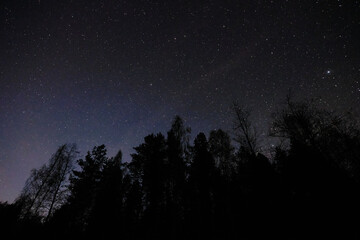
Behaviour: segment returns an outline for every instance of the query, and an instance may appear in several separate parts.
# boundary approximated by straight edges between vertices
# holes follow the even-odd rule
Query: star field
[[[77,143],[82,156],[95,145],[104,143],[112,156],[121,148],[125,160],[129,160],[132,148],[140,144],[144,136],[153,132],[167,132],[175,114],[180,115],[192,129],[192,136],[216,128],[231,131],[232,117],[230,107],[234,99],[252,109],[254,122],[262,134],[266,135],[271,113],[282,101],[291,88],[299,98],[319,98],[324,107],[336,110],[342,110],[352,107],[355,113],[359,113],[360,84],[360,1],[209,1],[202,3],[195,1],[68,1],[8,1],[0,3],[1,28],[0,35],[0,201],[12,201],[18,195],[32,168],[36,168],[46,162],[59,145],[69,142]]]

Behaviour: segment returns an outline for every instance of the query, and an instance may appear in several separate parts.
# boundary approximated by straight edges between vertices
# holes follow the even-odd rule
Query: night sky
[[[254,123],[265,138],[267,133],[271,114],[284,99],[290,88],[298,98],[318,98],[322,107],[342,111],[352,107],[354,112],[359,112],[360,84],[360,1],[317,1],[313,0],[265,1],[248,0],[240,1],[131,1],[92,1],[2,0],[0,6],[0,201],[12,201],[18,196],[32,168],[37,168],[48,161],[59,145],[66,143],[77,143],[82,156],[95,145],[106,144],[110,157],[121,149],[124,154],[124,159],[128,161],[133,148],[141,143],[144,136],[161,131],[165,134],[171,125],[171,121],[176,114],[180,115],[192,129],[192,137],[201,131],[206,132],[216,128],[231,130],[232,116],[229,109],[234,100],[252,109]]]

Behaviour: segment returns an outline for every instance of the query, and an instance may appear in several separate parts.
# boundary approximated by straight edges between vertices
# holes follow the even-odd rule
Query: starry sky
[[[231,104],[234,100],[252,109],[253,123],[265,137],[268,128],[271,114],[284,99],[290,88],[300,98],[317,98],[322,106],[336,111],[351,108],[359,113],[360,81],[360,1],[350,0],[319,1],[289,0],[198,1],[120,0],[64,0],[60,1],[42,0],[1,0],[0,8],[0,201],[13,201],[19,194],[32,169],[37,168],[48,161],[59,145],[66,143],[77,143],[82,156],[95,145],[105,144],[111,157],[121,148],[126,161],[131,160],[129,155],[147,134],[167,131],[171,125],[171,121],[176,114],[180,115],[192,129],[192,136],[218,128],[230,131],[232,123]]]

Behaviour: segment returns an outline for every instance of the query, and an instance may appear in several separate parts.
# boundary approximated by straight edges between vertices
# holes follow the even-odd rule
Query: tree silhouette
[[[193,237],[211,237],[211,226],[213,226],[213,206],[214,202],[213,195],[215,168],[215,162],[209,150],[209,146],[206,137],[204,133],[199,133],[194,141],[194,146],[192,149],[192,161],[190,170],[189,181],[191,198],[190,215],[191,226]]]
[[[124,204],[129,186],[126,176],[126,171],[122,162],[122,154],[120,150],[115,157],[109,159],[104,163],[99,182],[97,184],[96,188],[95,201],[89,219],[89,236],[93,237],[95,236],[103,238],[109,238],[119,231],[119,226],[125,225],[126,219],[123,218],[124,213]]]
[[[354,195],[356,187],[356,178],[353,169],[357,167],[359,152],[358,147],[359,133],[355,126],[343,115],[339,115],[316,107],[313,101],[295,102],[288,96],[286,106],[275,114],[271,135],[288,139],[291,147],[287,150],[282,150],[278,148],[275,160],[281,173],[284,184],[288,192],[289,199],[287,203],[295,210],[292,219],[303,218],[307,219],[306,224],[301,224],[297,221],[292,227],[294,231],[302,225],[302,232],[306,234],[311,231],[314,235],[343,236],[352,237],[356,235],[356,229],[350,220],[351,212],[358,214],[359,208],[355,201],[359,198]],[[324,227],[318,226],[320,221]]]
[[[89,151],[84,160],[82,159],[78,160],[78,164],[81,169],[80,171],[76,170],[73,171],[73,175],[70,179],[71,183],[70,186],[71,194],[68,200],[67,211],[72,215],[71,220],[71,225],[75,228],[80,232],[84,232],[87,228],[94,207],[97,194],[97,188],[102,176],[102,171],[108,159],[106,155],[106,150],[105,145],[99,145],[101,146],[94,147],[91,153]]]
[[[167,182],[166,190],[167,206],[166,213],[168,217],[167,225],[167,229],[169,229],[171,238],[175,239],[180,237],[182,221],[184,214],[184,197],[184,192],[187,175],[186,169],[187,169],[188,156],[189,140],[190,128],[185,127],[182,119],[178,116],[176,116],[173,121],[171,128],[167,135]]]
[[[237,178],[238,170],[238,161],[235,155],[235,149],[232,145],[230,135],[220,129],[219,129],[210,132],[209,139],[209,151],[211,154],[215,164],[215,169],[213,177],[214,218],[214,228],[213,237],[216,239],[222,238],[223,239],[227,239],[235,236],[236,227],[234,226],[234,222],[238,222],[237,215],[240,211],[235,210],[239,207],[239,186],[235,180]]]
[[[234,130],[235,138],[234,140],[239,143],[242,147],[252,155],[255,155],[258,150],[258,138],[257,133],[255,129],[252,125],[250,119],[250,112],[249,110],[245,108],[240,106],[238,103],[234,102],[233,105],[233,111],[235,116],[234,121]]]
[[[145,142],[139,146],[134,148],[136,153],[131,155],[133,160],[130,165],[130,169],[142,184],[142,186],[144,197],[144,204],[145,210],[144,221],[148,227],[147,230],[148,234],[153,237],[160,237],[153,234],[160,233],[158,227],[164,225],[164,210],[168,200],[165,198],[166,176],[167,178],[166,169],[166,144],[165,137],[160,133],[156,135],[149,135],[144,138]]]
[[[45,221],[50,217],[54,209],[58,209],[64,202],[68,193],[66,186],[70,172],[72,171],[74,159],[76,158],[77,152],[75,145],[66,144],[59,147],[56,153],[53,155],[48,164],[44,164],[41,168],[32,170],[31,175],[26,182],[25,186],[20,197],[16,200],[22,207],[22,217],[25,218],[35,216],[45,217]]]
[[[360,213],[360,199],[358,195],[360,180],[360,128],[349,114],[338,114],[318,108],[312,101],[294,101],[288,97],[286,105],[275,113],[271,129],[271,135],[281,139],[284,144],[273,148],[273,154],[261,153],[256,132],[252,126],[249,112],[234,104],[235,128],[228,134],[220,129],[210,131],[208,140],[204,133],[199,133],[190,145],[190,130],[181,118],[176,115],[166,137],[162,133],[146,135],[143,142],[135,148],[130,162],[123,162],[121,150],[115,157],[108,158],[105,145],[96,146],[82,159],[77,161],[78,166],[72,172],[69,185],[65,184],[77,153],[74,145],[62,145],[45,166],[33,171],[17,201],[12,204],[0,203],[0,225],[9,236],[60,239],[86,239],[93,238],[106,239],[114,236],[124,239],[254,239],[271,238],[282,239],[327,238],[356,239],[360,236],[358,228],[360,221],[356,218]],[[233,135],[239,146],[235,148],[229,134]]]
[[[230,180],[232,176],[236,173],[236,169],[237,163],[234,154],[234,147],[232,146],[230,137],[227,133],[220,129],[216,130],[210,131],[209,142],[209,150],[213,157],[215,162],[216,167],[219,169],[219,173],[226,178]]]

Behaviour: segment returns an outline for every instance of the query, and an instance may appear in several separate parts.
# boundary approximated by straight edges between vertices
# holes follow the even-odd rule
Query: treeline
[[[311,102],[297,102],[287,99],[286,106],[274,113],[269,135],[282,141],[267,154],[261,153],[259,139],[251,123],[249,112],[234,104],[234,125],[231,134],[219,129],[211,131],[207,136],[201,132],[190,143],[190,130],[180,117],[175,117],[170,129],[165,136],[161,133],[146,135],[143,143],[137,146],[130,162],[123,162],[121,151],[114,157],[108,157],[105,145],[96,146],[82,159],[77,159],[78,153],[74,144],[61,145],[46,165],[32,172],[21,194],[13,204],[0,203],[0,223],[2,234],[11,237],[31,237],[51,239],[111,239],[257,239],[275,237],[279,239],[301,239],[334,237],[344,239],[356,239],[360,237],[360,197],[360,131],[356,122],[346,114],[340,115],[318,108]]]

